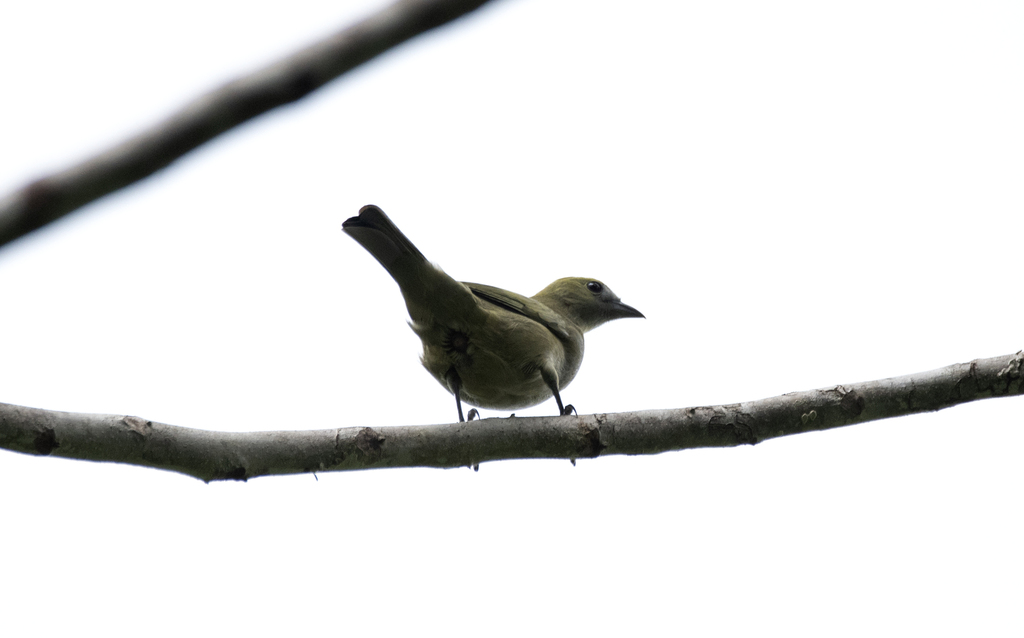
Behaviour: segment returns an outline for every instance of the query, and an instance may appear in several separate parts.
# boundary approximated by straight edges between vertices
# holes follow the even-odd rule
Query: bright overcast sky
[[[599,277],[648,318],[611,323],[588,335],[583,369],[563,396],[583,413],[719,404],[916,372],[1023,349],[1021,244],[1024,222],[1024,6],[1019,2],[610,2],[504,0],[389,53],[295,105],[256,119],[160,172],[0,251],[0,401],[68,411],[131,414],[181,426],[236,431],[443,423],[455,419],[454,400],[423,370],[398,289],[374,260],[339,228],[367,202],[380,205],[428,257],[454,276],[531,294],[563,275]],[[588,460],[489,463],[479,469],[378,471],[278,477],[209,485],[169,472],[0,452],[3,626],[7,635],[421,635],[434,628],[446,635],[1021,635],[1024,400],[1016,397],[743,447]],[[0,12],[0,193],[97,151],[171,112],[186,100],[347,24],[376,2],[19,2]],[[554,414],[552,401],[520,414]]]

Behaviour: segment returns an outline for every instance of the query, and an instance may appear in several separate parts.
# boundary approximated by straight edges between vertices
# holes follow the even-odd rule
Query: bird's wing
[[[534,299],[496,287],[475,283],[463,282],[477,297],[511,312],[519,314],[531,319],[545,326],[557,337],[562,340],[570,340],[570,325],[568,320],[542,303]]]

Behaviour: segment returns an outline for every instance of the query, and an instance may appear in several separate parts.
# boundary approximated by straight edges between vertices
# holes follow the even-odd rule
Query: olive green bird
[[[623,302],[603,283],[594,279],[574,277],[558,279],[531,298],[483,284],[457,282],[429,261],[376,205],[362,206],[358,215],[345,221],[342,229],[378,260],[398,284],[412,320],[410,326],[423,342],[422,364],[439,383],[455,396],[460,421],[464,421],[462,402],[482,408],[512,410],[534,406],[554,396],[561,416],[575,411],[572,405],[564,406],[560,394],[576,376],[584,355],[584,333],[614,319],[645,316]],[[471,410],[470,421],[477,414]]]

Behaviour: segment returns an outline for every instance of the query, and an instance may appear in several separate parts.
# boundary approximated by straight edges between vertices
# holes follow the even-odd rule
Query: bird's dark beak
[[[614,304],[615,313],[617,314],[617,318],[628,318],[632,317],[639,318],[646,318],[641,312],[630,306],[619,301]]]

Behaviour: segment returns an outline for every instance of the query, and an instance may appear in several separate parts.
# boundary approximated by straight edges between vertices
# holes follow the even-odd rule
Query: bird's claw
[[[480,419],[479,411],[475,408],[471,408],[468,413],[468,417],[467,421],[472,421],[475,419]]]
[[[562,416],[567,416],[571,414],[579,415],[576,410],[572,404],[567,404],[564,408],[562,412]]]

